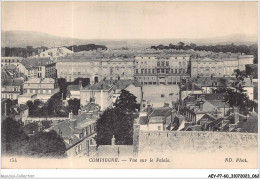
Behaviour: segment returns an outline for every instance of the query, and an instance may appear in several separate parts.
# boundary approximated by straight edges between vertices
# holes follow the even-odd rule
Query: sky
[[[44,32],[53,35],[76,38],[89,39],[139,39],[188,38],[206,38],[224,36],[235,34],[239,34],[257,36],[257,2],[249,2],[2,2],[2,31],[18,30]]]

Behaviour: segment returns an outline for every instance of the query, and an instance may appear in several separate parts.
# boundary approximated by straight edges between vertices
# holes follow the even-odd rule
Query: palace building
[[[136,80],[138,80],[141,84],[146,85],[154,85],[163,84],[167,85],[176,84],[182,80],[182,79],[186,79],[191,76],[188,73],[188,68],[190,59],[190,55],[178,54],[158,55],[152,54],[154,55],[144,55],[135,57],[135,73],[134,75]]]

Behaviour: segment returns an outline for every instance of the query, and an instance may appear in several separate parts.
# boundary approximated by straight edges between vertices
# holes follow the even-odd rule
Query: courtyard
[[[144,85],[143,88],[143,99],[150,102],[151,105],[152,103],[154,107],[160,107],[164,106],[164,103],[168,103],[171,107],[172,106],[172,102],[175,102],[179,97],[179,86],[177,85]]]

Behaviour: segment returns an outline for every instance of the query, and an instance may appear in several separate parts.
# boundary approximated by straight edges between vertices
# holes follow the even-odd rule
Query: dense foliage
[[[107,48],[107,47],[103,45],[87,44],[85,45],[77,45],[79,46],[75,45],[66,47],[67,48],[70,50],[73,50],[74,52],[87,51],[95,50],[99,49],[106,50]]]
[[[13,155],[24,155],[40,157],[45,157],[49,156],[56,157],[64,156],[66,149],[65,144],[63,140],[55,131],[45,132],[37,132],[37,128],[36,124],[32,124],[24,128],[16,121],[11,118],[6,118],[2,123],[1,127],[2,147],[2,154]],[[31,133],[30,129],[36,132],[35,134],[30,136],[27,135],[26,132]]]
[[[46,102],[45,103],[39,100],[35,100],[34,102],[30,101],[29,100],[26,104],[28,105],[29,109],[29,116],[34,117],[67,117],[71,111],[72,111],[74,115],[78,114],[78,110],[80,109],[80,100],[78,99],[72,99],[68,100],[67,104],[60,98],[62,98],[61,93],[56,93]]]
[[[100,117],[97,122],[97,135],[95,139],[96,139],[97,145],[109,145],[111,144],[111,140],[114,134],[116,144],[121,145],[132,145],[133,139],[133,129],[134,119],[139,116],[136,112],[136,97],[132,94],[127,91],[123,90],[122,91],[122,92],[118,99],[114,108],[110,108],[106,109],[102,115]]]
[[[233,44],[221,45],[200,45],[200,46],[193,43],[185,45],[183,42],[179,42],[178,45],[169,44],[169,46],[160,45],[156,46],[151,46],[152,49],[161,49],[159,50],[166,49],[172,49],[181,50],[179,49],[186,50],[192,50],[190,49],[197,51],[204,51],[221,52],[244,53],[250,55],[254,55],[254,63],[257,64],[258,62],[258,46],[257,44],[249,45],[236,45],[232,43]]]
[[[36,55],[38,54],[38,50],[41,49],[45,49],[45,50],[49,48],[46,47],[34,48],[31,46],[27,46],[26,48],[16,47],[3,47],[1,48],[2,52],[2,56],[9,57],[27,57],[31,56]]]

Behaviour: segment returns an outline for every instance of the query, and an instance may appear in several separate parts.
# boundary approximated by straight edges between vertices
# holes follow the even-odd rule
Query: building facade
[[[23,93],[23,80],[19,79],[2,79],[1,82],[1,96],[2,98],[6,98],[14,100],[17,100],[19,96]]]
[[[162,84],[167,85],[176,84],[182,80],[182,79],[186,79],[190,76],[188,73],[188,67],[190,59],[190,55],[167,55],[161,56],[157,55],[142,55],[144,56],[139,56],[135,57],[135,72],[134,76],[136,80],[138,80],[141,84],[146,85],[155,85]]]
[[[96,84],[87,86],[84,88],[80,90],[80,103],[83,107],[84,106],[92,102],[94,102],[100,106],[102,111],[113,105],[113,85],[102,84],[101,82]]]
[[[57,73],[58,78],[65,78],[67,82],[73,82],[75,79],[80,78],[89,78],[91,84],[96,83],[103,79],[102,76],[102,59],[90,58],[83,56],[70,56],[72,57],[67,57],[63,59],[58,61],[56,65]]]
[[[26,95],[37,94],[37,99],[39,99],[45,102],[46,101],[53,95],[60,91],[57,83],[56,80],[55,80],[51,78],[43,78],[45,79],[39,78],[34,78],[32,79],[27,80],[29,81],[24,82],[24,94]]]
[[[124,58],[126,59],[115,58],[113,59],[103,59],[102,62],[102,77],[107,79],[110,80],[121,80],[119,79],[125,80],[130,79],[131,81],[134,77],[134,60],[132,59]]]
[[[218,57],[217,58],[213,57],[195,58],[191,59],[191,77],[204,76],[209,76],[207,77],[214,76],[218,77],[229,76],[233,76],[234,74],[234,70],[239,69],[240,71],[244,71],[246,69],[246,65],[249,64],[253,64],[254,55],[239,55],[238,56],[234,56],[222,58]]]

